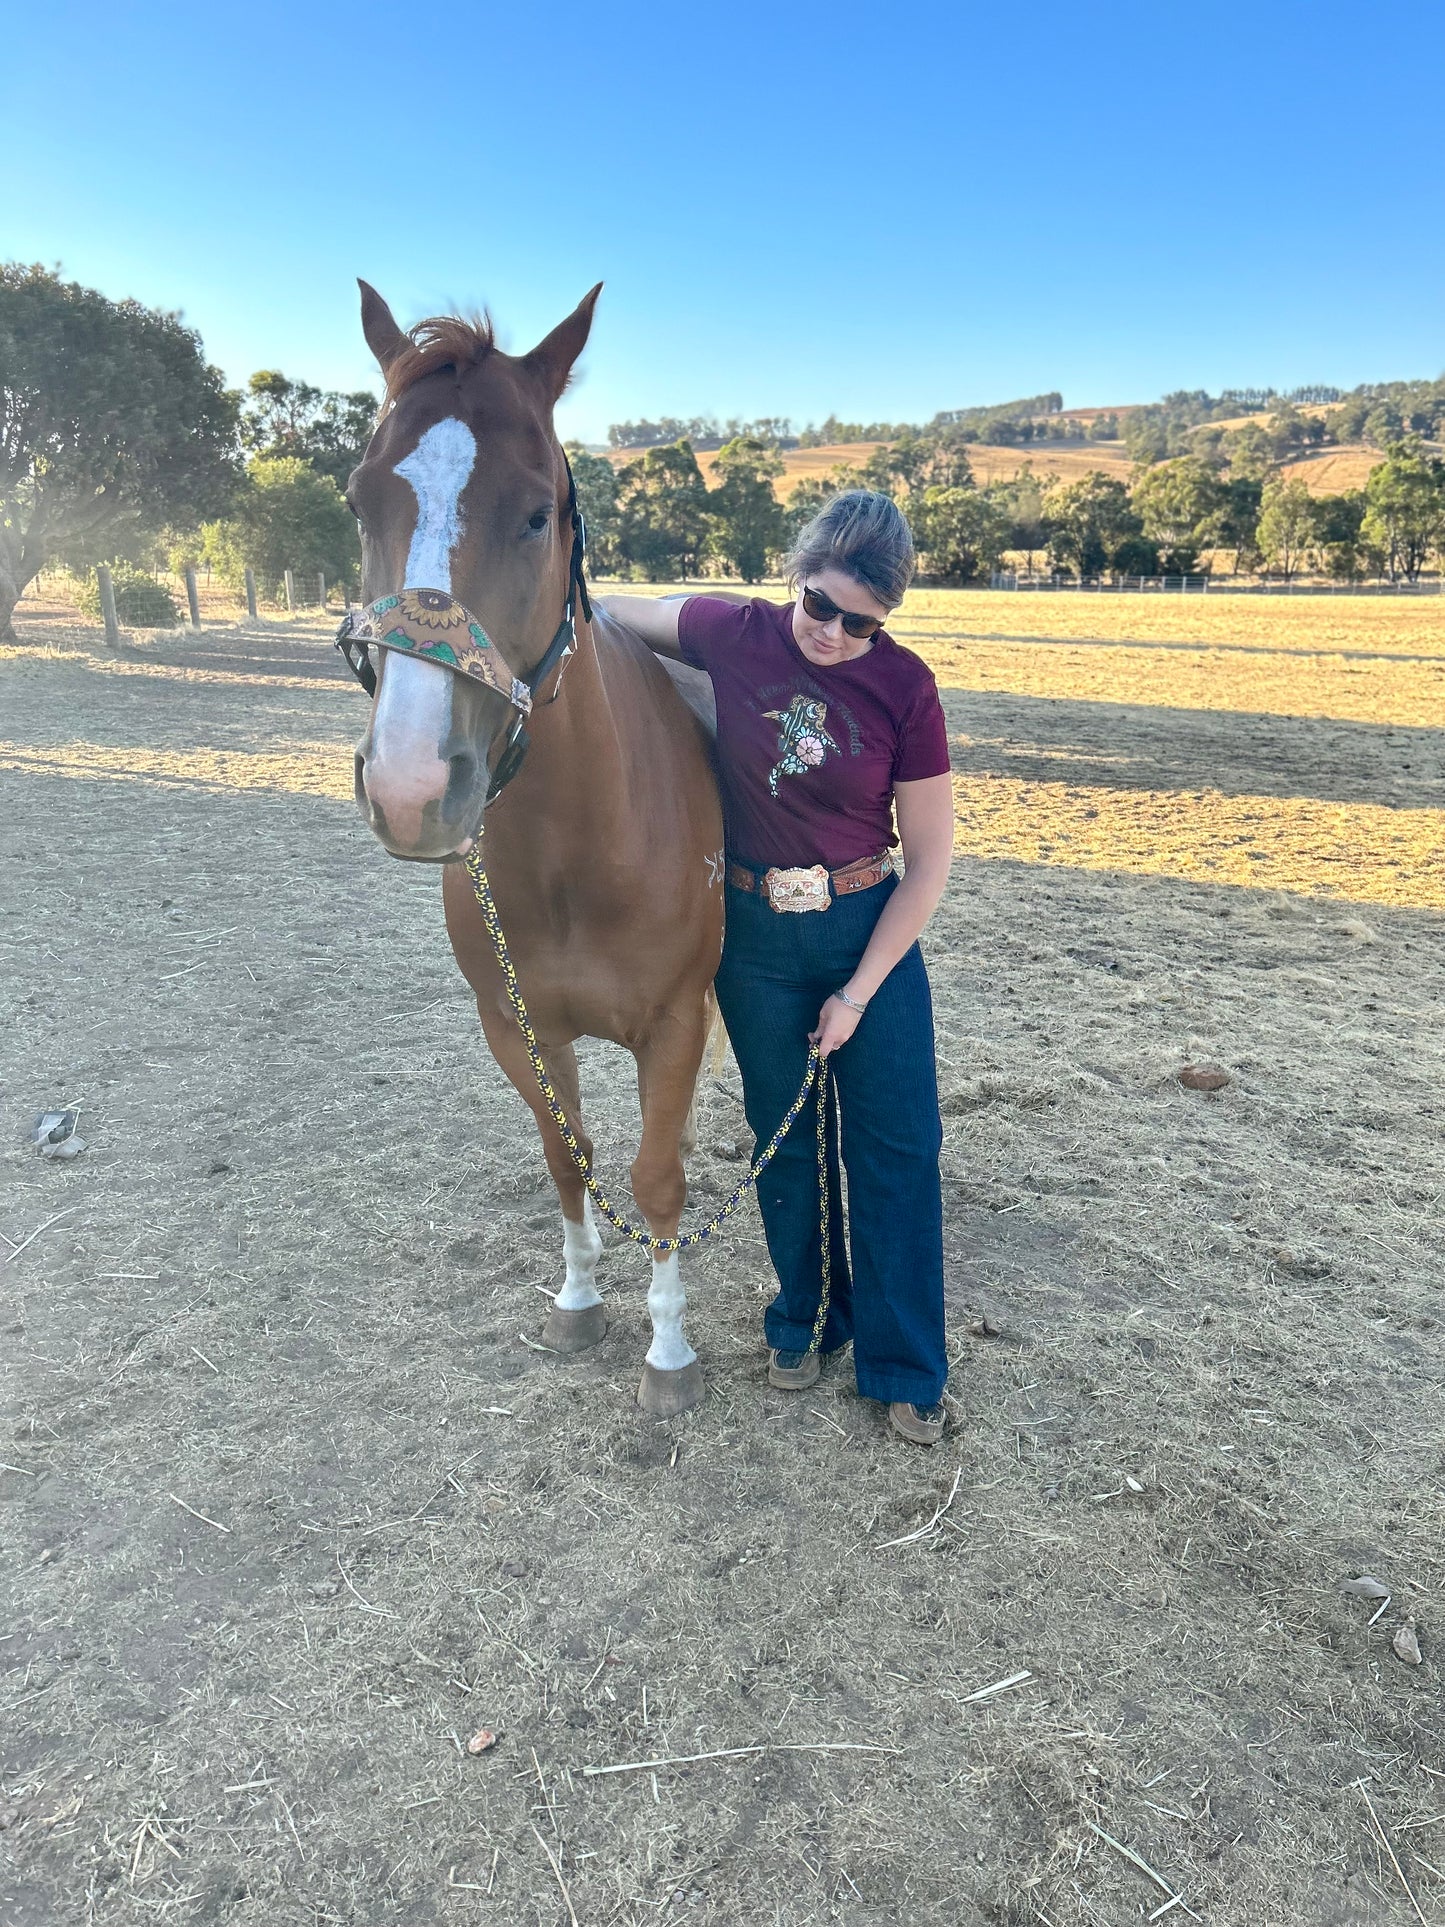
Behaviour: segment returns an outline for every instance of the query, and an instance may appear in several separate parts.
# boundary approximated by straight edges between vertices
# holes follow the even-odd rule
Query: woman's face
[[[857,638],[848,634],[843,625],[844,615],[864,617],[882,624],[890,611],[851,576],[837,569],[827,568],[807,573],[799,583],[792,616],[794,641],[809,661],[823,668],[862,656],[873,647],[873,636]],[[823,621],[810,614],[805,606],[804,590],[811,590],[836,612]]]

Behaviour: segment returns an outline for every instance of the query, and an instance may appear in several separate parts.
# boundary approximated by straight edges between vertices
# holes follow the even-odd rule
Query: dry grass
[[[1027,470],[1045,484],[1053,481],[1072,482],[1095,470],[1113,479],[1128,482],[1134,471],[1121,443],[1055,444],[1042,443],[1023,447],[1005,447],[983,444],[969,444],[967,450],[975,480],[979,485],[1010,480]]]
[[[1295,598],[1238,593],[1115,595],[1084,592],[1005,592],[919,588],[911,591],[893,621],[892,631],[921,647],[930,634],[941,644],[997,641],[1016,643],[1079,641],[1118,650],[1142,643],[1187,650],[1196,645],[1220,651],[1221,683],[1226,686],[1238,667],[1237,656],[1248,651],[1366,658],[1381,654],[1442,660],[1440,639],[1445,603],[1424,597],[1301,595]],[[1172,662],[1160,664],[1161,687],[1172,672]]]
[[[1282,472],[1287,478],[1304,480],[1312,493],[1318,495],[1340,493],[1364,488],[1372,470],[1385,459],[1383,451],[1366,444],[1349,444],[1336,447],[1327,447],[1283,465]]]
[[[1072,1927],[1192,1914],[1222,1927],[1374,1927],[1445,1911],[1445,1790],[1435,1625],[1442,1567],[1438,908],[1341,889],[1320,827],[1336,807],[1358,828],[1438,812],[1441,720],[1417,715],[1416,656],[1440,655],[1414,604],[1250,604],[1177,613],[1224,627],[1154,635],[1171,611],[1123,597],[1088,604],[1096,643],[1056,634],[1083,603],[1001,596],[909,600],[944,680],[963,803],[956,879],[929,942],[939,1013],[956,1429],[933,1457],[893,1445],[838,1369],[802,1400],[762,1386],[756,1325],[768,1270],[754,1218],[690,1268],[691,1326],[710,1380],[701,1412],[655,1428],[629,1404],[645,1342],[642,1267],[614,1246],[604,1265],[615,1325],[596,1354],[566,1363],[527,1345],[560,1272],[555,1206],[529,1123],[481,1047],[441,932],[436,873],[387,862],[338,793],[362,710],[319,626],[142,638],[120,659],[49,625],[0,658],[5,691],[2,1233],[24,1248],[5,1270],[4,1619],[0,1914],[7,1927],[223,1921],[255,1927],[674,1921]],[[1277,621],[1276,691],[1335,647],[1381,644],[1369,715],[1259,697],[1251,669]],[[610,1046],[582,1049],[590,1121],[610,1173],[625,1169],[637,1132],[627,1063]],[[727,1195],[742,1121],[732,1069],[705,1089],[692,1209]],[[56,1167],[23,1145],[32,1114],[79,1102],[90,1151]],[[1233,805],[1267,862],[1203,874]],[[1215,1097],[1182,1090],[1170,1073],[1190,1059],[1222,1063],[1233,1082]],[[743,1755],[596,1778],[585,1767],[737,1750]],[[1382,1617],[1338,1585],[1363,1570],[1390,1586]],[[1390,1637],[1416,1619],[1425,1663],[1402,1665]]]

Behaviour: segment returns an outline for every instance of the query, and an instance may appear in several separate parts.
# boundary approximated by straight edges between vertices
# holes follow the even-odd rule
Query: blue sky
[[[1068,405],[1152,399],[1169,388],[1379,380],[1445,369],[1445,213],[1437,106],[1445,17],[1434,0],[1233,4],[860,4],[547,4],[419,9],[376,4],[112,4],[50,0],[7,28],[8,191],[0,211],[0,256],[62,263],[74,279],[182,312],[233,381],[265,365],[333,387],[375,383],[356,321],[355,275],[374,281],[404,323],[453,306],[490,305],[505,347],[525,350],[598,279],[607,283],[581,377],[558,417],[565,432],[599,440],[612,420],[657,413],[906,419],[1059,387]]]

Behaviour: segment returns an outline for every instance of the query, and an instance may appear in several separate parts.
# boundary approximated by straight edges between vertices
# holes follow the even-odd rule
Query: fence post
[[[319,603],[321,611],[324,617],[327,599],[327,586],[324,572],[318,572],[318,583]]]
[[[120,644],[120,633],[111,572],[107,566],[99,564],[96,571],[107,646],[115,650]]]
[[[292,570],[288,568],[284,570],[284,591],[287,610],[288,614],[294,613],[295,599],[294,579]]]
[[[249,618],[253,620],[258,619],[257,596],[254,571],[248,566],[244,571],[244,582],[246,599]]]
[[[196,572],[193,566],[187,565],[184,570],[184,577],[191,624],[193,630],[199,630],[201,626]]]

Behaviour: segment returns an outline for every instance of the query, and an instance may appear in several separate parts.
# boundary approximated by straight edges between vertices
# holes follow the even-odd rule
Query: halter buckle
[[[378,679],[366,642],[355,635],[356,624],[353,612],[348,608],[334,639],[334,646],[342,656],[348,667],[369,696],[374,696]]]
[[[529,743],[524,716],[518,713],[507,735],[505,745],[492,773],[484,800],[484,810],[490,806],[519,771],[525,758]]]

